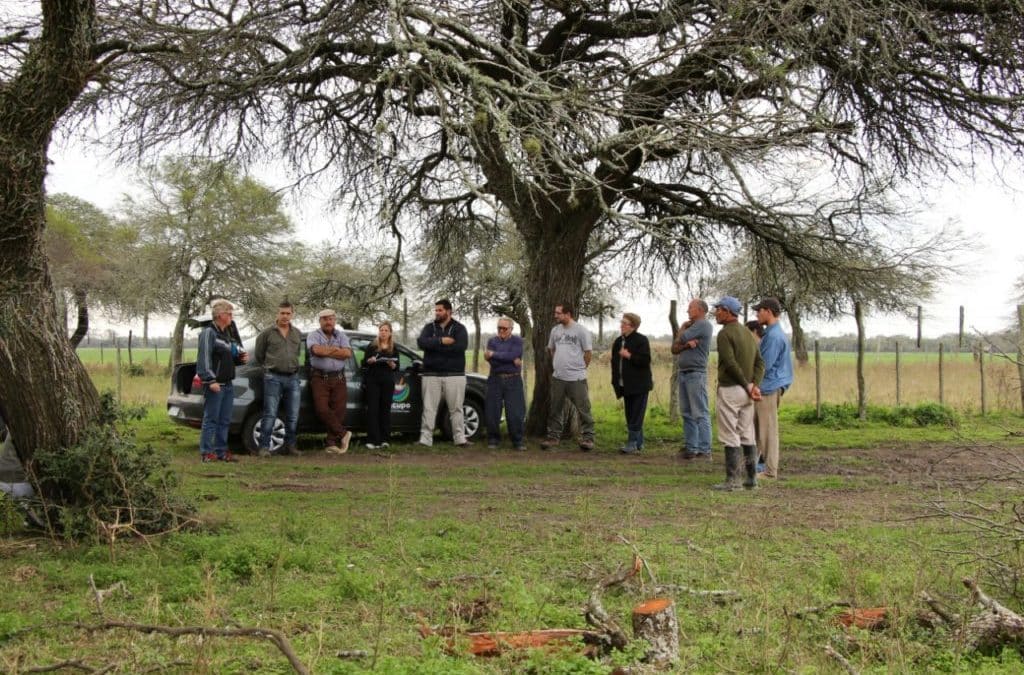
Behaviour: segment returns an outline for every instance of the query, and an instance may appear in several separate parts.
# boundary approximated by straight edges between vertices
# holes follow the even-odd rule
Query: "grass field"
[[[799,390],[794,387],[783,422],[783,479],[756,492],[721,494],[708,489],[721,478],[719,448],[714,463],[685,464],[678,461],[679,427],[668,421],[666,384],[652,402],[645,455],[625,458],[613,449],[622,441],[621,413],[602,378],[593,382],[599,450],[588,455],[570,449],[542,454],[532,440],[528,453],[395,444],[390,453],[371,453],[358,445],[343,458],[308,452],[302,458],[243,459],[235,465],[197,463],[195,431],[170,425],[163,412],[166,376],[122,377],[124,398],[153,404],[147,417],[134,427],[139,439],[170,455],[186,491],[199,505],[204,528],[153,539],[71,544],[32,537],[8,527],[0,541],[0,573],[7,582],[0,604],[0,668],[14,674],[61,663],[83,672],[290,673],[288,662],[268,641],[255,638],[150,635],[121,629],[86,630],[105,620],[179,626],[273,628],[286,634],[302,663],[317,673],[605,673],[643,653],[641,644],[598,663],[568,651],[510,652],[492,659],[469,657],[447,632],[586,627],[580,611],[595,583],[640,552],[659,584],[675,587],[682,658],[674,673],[839,672],[823,649],[830,644],[862,672],[947,672],[1020,673],[1024,665],[1016,651],[985,657],[963,651],[948,633],[923,631],[914,620],[920,590],[946,595],[963,612],[960,577],[979,573],[978,565],[950,553],[971,543],[951,521],[926,517],[929,502],[961,495],[964,479],[988,476],[994,452],[1024,460],[1021,416],[1008,413],[966,417],[958,428],[895,428],[872,424],[842,431],[791,422]],[[882,632],[842,629],[827,612],[798,619],[797,609],[839,602],[895,608],[898,617]],[[629,609],[654,591],[647,576],[603,595],[606,609],[629,633]],[[973,495],[987,501],[1020,500],[1017,483],[998,482]],[[720,604],[679,589],[735,590],[739,601]],[[89,366],[101,388],[114,381],[113,369],[99,363]],[[89,580],[101,589],[124,584],[104,600],[100,617]],[[362,658],[340,658],[340,651],[366,651]],[[315,449],[318,439],[303,438],[304,449]],[[424,639],[419,630],[425,625],[437,632]]]

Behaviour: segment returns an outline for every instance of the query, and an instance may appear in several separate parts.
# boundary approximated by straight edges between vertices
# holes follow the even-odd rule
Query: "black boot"
[[[712,489],[723,491],[733,491],[739,489],[741,485],[740,480],[740,476],[742,460],[742,451],[740,447],[733,447],[725,446],[726,481],[720,484],[714,485]]]
[[[745,469],[746,475],[742,486],[747,489],[754,489],[758,487],[757,478],[757,474],[758,452],[756,446],[752,445],[743,445],[742,449],[745,462]]]

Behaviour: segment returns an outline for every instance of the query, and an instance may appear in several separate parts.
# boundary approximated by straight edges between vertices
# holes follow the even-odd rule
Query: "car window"
[[[349,340],[353,350],[353,355],[355,359],[355,364],[357,369],[362,366],[365,352],[370,343],[369,339],[354,337],[350,336]]]
[[[419,358],[419,357],[410,352],[400,348],[398,349],[399,355],[399,369],[403,371],[411,367],[414,360]]]

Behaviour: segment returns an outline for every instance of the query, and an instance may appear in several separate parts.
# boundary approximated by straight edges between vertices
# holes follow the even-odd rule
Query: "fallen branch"
[[[742,599],[738,591],[729,589],[713,590],[707,590],[697,589],[684,585],[678,585],[671,584],[667,585],[659,585],[654,588],[655,593],[659,594],[667,592],[682,593],[692,595],[696,597],[710,598],[717,604],[725,604],[728,602],[737,602]]]
[[[40,673],[53,672],[65,669],[74,669],[89,673],[96,673],[97,671],[83,662],[78,660],[68,660],[46,666],[33,667],[21,670],[22,673]],[[105,668],[109,669],[109,665]]]
[[[158,625],[152,625],[115,621],[108,621],[97,625],[84,625],[80,627],[88,631],[122,629],[146,633],[154,633],[177,637],[188,635],[196,635],[204,637],[254,637],[268,640],[275,645],[278,649],[287,659],[294,670],[301,675],[309,675],[309,670],[297,656],[288,638],[281,632],[273,629],[257,628],[216,628],[200,626],[189,626],[177,627]]]
[[[366,650],[341,650],[336,653],[336,657],[342,659],[357,659],[366,658],[371,654]]]
[[[596,628],[605,638],[602,642],[602,646],[608,651],[613,648],[622,650],[628,643],[628,639],[622,629],[610,616],[604,608],[600,598],[603,592],[609,588],[623,583],[628,579],[638,574],[643,568],[643,560],[635,553],[632,567],[621,567],[615,572],[602,579],[594,586],[584,610],[584,618],[588,624]]]
[[[963,583],[971,592],[971,600],[981,605],[986,611],[978,614],[967,623],[963,630],[967,643],[976,649],[987,650],[999,650],[1006,646],[1012,645],[1019,646],[1024,645],[1024,618],[989,597],[981,590],[973,579],[964,578]]]
[[[962,623],[960,617],[956,616],[949,611],[947,607],[940,602],[925,591],[921,591],[920,597],[929,607],[940,620],[949,626],[955,628],[959,628]]]
[[[103,616],[103,611],[102,604],[107,596],[116,591],[120,590],[127,593],[127,588],[124,582],[118,582],[106,589],[100,589],[96,586],[93,575],[89,574],[89,582],[94,598],[98,615]]]
[[[836,601],[823,606],[809,606],[793,612],[794,617],[801,619],[813,614],[820,614],[835,608],[850,608],[852,603],[843,601]]]
[[[857,675],[858,672],[846,658],[837,651],[830,645],[826,645],[824,650],[827,655],[835,660],[851,675]]]

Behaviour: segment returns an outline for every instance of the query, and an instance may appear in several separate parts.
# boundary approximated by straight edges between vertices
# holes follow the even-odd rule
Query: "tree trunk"
[[[76,444],[85,428],[99,413],[99,400],[95,387],[70,345],[59,315],[43,246],[47,151],[53,127],[81,92],[87,80],[95,4],[79,0],[56,0],[43,3],[43,28],[38,40],[32,44],[14,78],[0,83],[0,239],[4,244],[0,249],[0,409],[7,422],[16,448],[23,462],[29,461],[37,450],[67,447]]]
[[[857,347],[856,374],[858,398],[858,418],[862,420],[866,419],[866,383],[864,373],[865,333],[863,309],[863,305],[859,302],[854,302],[854,312],[857,331]]]
[[[792,331],[792,343],[796,359],[799,366],[807,366],[809,359],[806,338],[801,322],[801,313],[792,306],[788,306],[787,310]]]
[[[184,331],[189,312],[187,303],[184,307],[179,307],[179,312],[171,337],[171,344],[170,367],[172,368],[183,361],[183,349]]]
[[[76,328],[70,339],[70,344],[72,349],[76,349],[88,332],[89,324],[87,291],[83,289],[75,289],[74,294],[77,311],[77,323]]]
[[[149,346],[148,332],[149,316],[149,311],[144,311],[142,316],[143,326],[143,336],[142,334],[143,345],[147,347]]]
[[[550,404],[550,388],[552,373],[551,357],[547,350],[548,337],[554,324],[553,311],[556,304],[569,303],[577,308],[581,292],[588,238],[591,228],[591,219],[582,214],[573,213],[553,214],[549,223],[531,223],[519,229],[523,233],[527,260],[527,287],[533,324],[530,339],[533,348],[535,377],[533,395],[527,417],[526,434],[537,436],[546,434]]]
[[[645,640],[649,646],[643,661],[664,666],[679,660],[679,631],[674,602],[667,598],[655,598],[637,605],[632,611],[632,625],[635,638]]]
[[[473,352],[473,363],[472,368],[474,373],[479,373],[479,367],[480,348],[481,334],[480,305],[480,298],[477,294],[473,299],[472,309],[472,313],[475,329],[474,336],[475,336]]]

